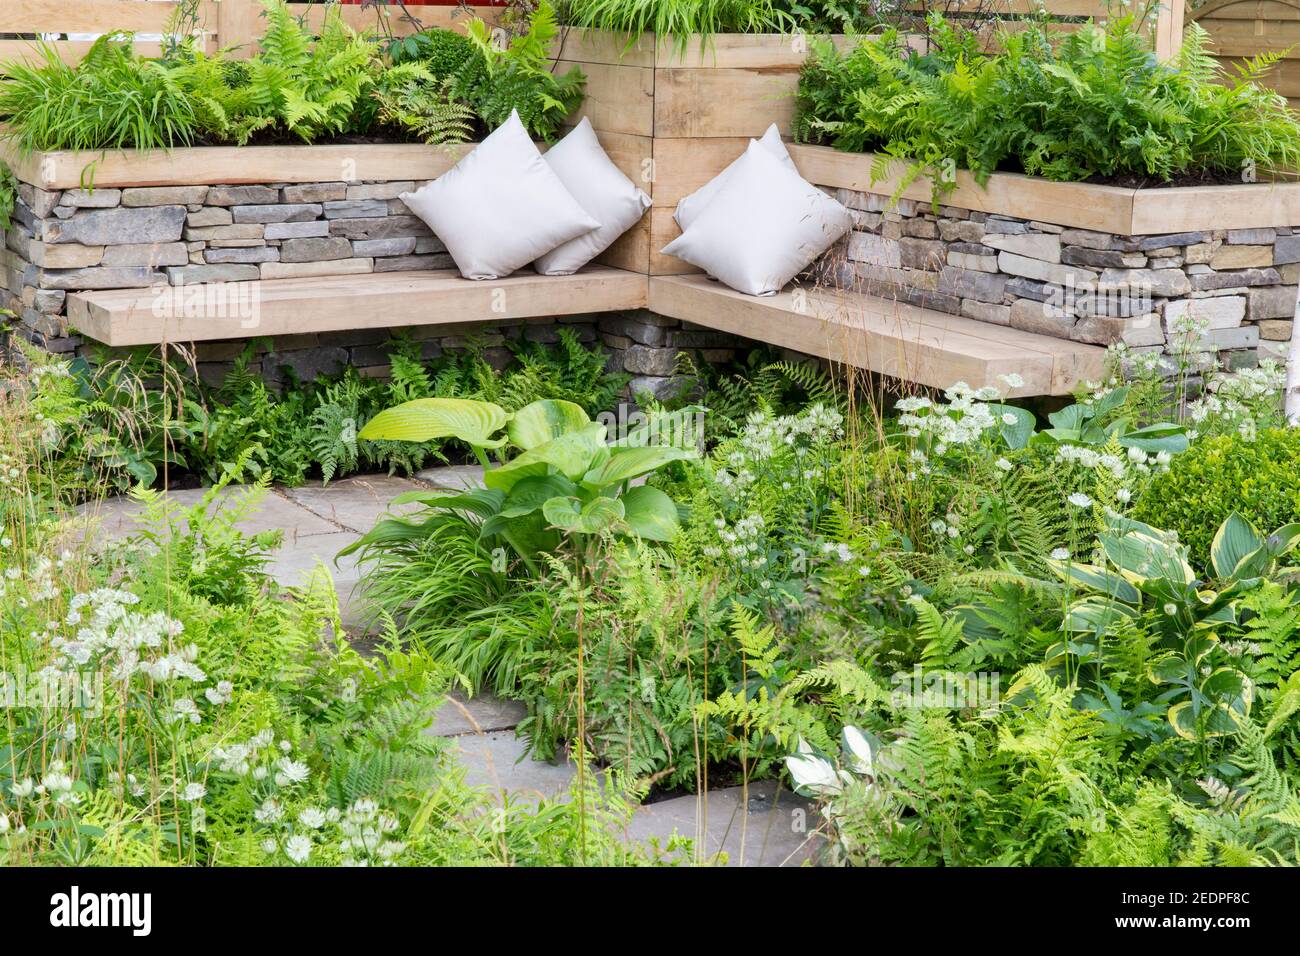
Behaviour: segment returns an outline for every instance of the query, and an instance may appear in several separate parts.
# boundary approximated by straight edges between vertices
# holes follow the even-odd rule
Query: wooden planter
[[[1018,174],[994,173],[982,187],[969,172],[959,170],[954,189],[940,200],[945,204],[972,210],[1127,236],[1170,234],[1189,231],[1283,227],[1300,224],[1300,182],[1271,182],[1216,186],[1135,188],[1055,181]],[[815,184],[891,197],[900,181],[897,174],[872,184],[871,169],[876,154],[854,154],[820,146],[792,145],[789,150],[802,175]],[[921,176],[903,190],[900,197],[928,203],[932,196],[932,181]]]
[[[559,69],[579,65],[588,76],[586,101],[573,118],[587,117],[606,144],[616,144],[623,157],[639,156],[639,175],[633,178],[654,200],[650,213],[603,257],[606,263],[655,275],[698,272],[683,261],[660,254],[659,250],[679,234],[672,215],[678,201],[710,180],[742,154],[749,138],[760,136],[774,121],[784,136],[790,135],[799,72],[808,54],[806,37],[782,35],[718,35],[706,41],[692,36],[681,50],[673,39],[644,35],[629,45],[627,38],[604,32],[569,30],[561,47]],[[850,44],[853,39],[840,37],[835,41]]]

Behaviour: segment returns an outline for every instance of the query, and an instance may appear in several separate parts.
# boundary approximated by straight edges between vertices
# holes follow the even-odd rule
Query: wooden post
[[[217,7],[217,48],[239,47],[232,54],[239,58],[250,58],[256,51],[256,40],[260,33],[262,5],[256,0],[215,0]]]
[[[1160,0],[1154,31],[1154,47],[1157,58],[1162,61],[1166,61],[1176,56],[1181,46],[1184,28],[1185,0]]]

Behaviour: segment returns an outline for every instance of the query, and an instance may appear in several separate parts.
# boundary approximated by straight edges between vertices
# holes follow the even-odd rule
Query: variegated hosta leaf
[[[451,398],[429,398],[414,400],[382,411],[369,421],[359,434],[360,439],[423,442],[441,438],[455,438],[478,448],[497,448],[505,443],[505,437],[492,437],[507,424],[508,416],[505,410],[493,403]]]
[[[861,776],[874,776],[874,761],[872,747],[867,739],[859,729],[847,724],[843,729],[841,743],[843,752],[849,767],[852,772]]]
[[[1124,578],[1105,569],[1090,565],[1049,559],[1047,562],[1052,571],[1065,580],[1105,594],[1131,604],[1138,604],[1141,596],[1139,591]]]
[[[1200,695],[1211,702],[1203,706],[1199,718],[1192,700],[1184,700],[1170,707],[1167,717],[1172,727],[1179,736],[1192,740],[1229,735],[1237,731],[1241,720],[1248,718],[1253,700],[1254,685],[1245,674],[1231,667],[1217,668],[1200,687]]]
[[[814,753],[801,738],[796,753],[785,758],[785,763],[793,781],[795,792],[805,796],[825,796],[838,794],[844,790],[844,782],[832,763]]]
[[[515,412],[507,427],[507,435],[514,445],[524,450],[533,449],[566,433],[580,431],[591,423],[589,416],[581,407],[571,402],[559,400],[542,400],[531,403]]]
[[[1211,562],[1216,575],[1223,580],[1233,576],[1245,558],[1255,553],[1266,543],[1249,521],[1234,510],[1222,523],[1215,534],[1211,547]]]

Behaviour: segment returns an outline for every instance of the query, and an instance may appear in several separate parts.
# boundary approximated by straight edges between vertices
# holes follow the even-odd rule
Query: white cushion
[[[601,146],[588,119],[584,119],[543,157],[569,192],[600,226],[569,241],[538,258],[534,265],[537,272],[547,275],[567,275],[575,272],[602,252],[639,220],[652,203],[651,199],[614,165]]]
[[[705,185],[680,201],[673,215],[681,231],[685,231],[726,182],[739,162],[739,157]],[[771,124],[762,137],[757,140],[750,139],[750,144],[757,142],[792,172],[799,173],[781,137],[776,124]]]
[[[401,194],[400,199],[440,237],[464,278],[489,279],[506,276],[564,243],[600,226],[567,191],[530,138],[516,113],[449,171],[415,192]]]
[[[852,219],[849,210],[788,169],[757,142],[752,140],[743,157],[732,167],[726,182],[685,232],[662,250],[701,268],[735,290],[752,295],[774,294],[851,229]]]

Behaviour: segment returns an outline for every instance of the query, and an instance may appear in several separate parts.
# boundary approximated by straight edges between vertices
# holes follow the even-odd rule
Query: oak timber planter
[[[808,53],[806,36],[772,34],[722,34],[706,39],[692,37],[682,46],[673,39],[646,34],[631,43],[623,36],[604,32],[568,30],[559,53],[560,68],[579,65],[587,75],[586,101],[573,118],[587,117],[606,143],[617,143],[623,154],[640,156],[642,175],[633,179],[654,199],[648,215],[613,247],[605,262],[654,275],[690,273],[699,270],[681,261],[658,252],[680,233],[671,215],[681,199],[710,180],[743,153],[749,138],[759,136],[774,122],[786,137],[791,131],[799,73]],[[834,37],[836,44],[852,44],[855,38]]]

